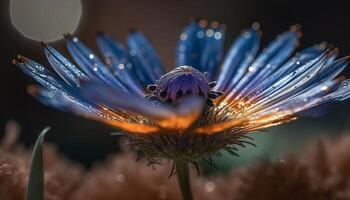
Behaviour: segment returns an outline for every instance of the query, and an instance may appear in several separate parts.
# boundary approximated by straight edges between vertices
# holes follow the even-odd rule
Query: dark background
[[[278,34],[288,29],[291,24],[300,23],[304,34],[301,40],[301,48],[324,41],[328,41],[337,45],[340,49],[340,56],[350,54],[350,14],[349,7],[345,2],[335,1],[286,1],[246,0],[242,1],[230,0],[188,1],[179,0],[175,1],[158,0],[154,1],[129,1],[113,0],[97,1],[82,1],[83,7],[83,15],[78,29],[75,34],[96,51],[95,34],[98,29],[116,35],[120,40],[124,40],[130,28],[136,28],[143,31],[153,42],[167,68],[172,68],[174,59],[175,44],[179,34],[189,17],[200,17],[210,20],[216,20],[227,25],[226,44],[226,50],[241,30],[250,27],[253,22],[259,22],[263,33],[263,40],[261,44],[265,45]],[[26,93],[26,86],[35,82],[27,77],[16,67],[11,64],[11,60],[19,53],[47,65],[41,50],[40,43],[23,37],[11,24],[9,14],[9,0],[1,0],[0,7],[0,68],[0,88],[1,94],[0,103],[0,127],[4,127],[6,122],[10,119],[16,120],[22,127],[21,141],[28,145],[32,145],[38,133],[46,126],[52,126],[48,140],[57,144],[60,150],[72,159],[90,165],[92,161],[104,159],[109,153],[118,151],[118,137],[109,135],[114,129],[102,124],[77,117],[67,113],[63,113],[42,105]],[[312,137],[327,135],[335,136],[346,132],[350,127],[349,123],[350,116],[349,111],[350,103],[340,105],[324,116],[314,119],[303,119],[271,129],[267,134],[254,134],[258,148],[251,147],[241,152],[241,158],[235,159],[234,163],[245,163],[258,157],[265,156],[276,158],[288,151],[300,151],[299,146]],[[64,39],[50,44],[66,53]],[[224,163],[233,163],[228,157]]]

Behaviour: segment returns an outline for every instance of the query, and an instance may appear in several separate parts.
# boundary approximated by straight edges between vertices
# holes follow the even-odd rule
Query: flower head
[[[226,149],[235,155],[235,145],[243,145],[248,142],[245,134],[296,119],[300,116],[316,115],[330,105],[350,98],[349,80],[339,75],[348,63],[348,58],[336,59],[337,49],[328,49],[325,43],[307,48],[292,56],[297,46],[300,35],[299,26],[293,26],[290,30],[280,35],[258,54],[261,35],[257,24],[242,33],[231,46],[223,60],[223,46],[225,27],[213,21],[210,26],[204,20],[189,23],[182,32],[177,45],[175,69],[167,73],[150,41],[141,32],[134,32],[129,35],[126,48],[106,34],[99,33],[97,39],[98,45],[104,57],[103,61],[74,36],[66,35],[67,47],[77,66],[64,57],[49,45],[43,44],[45,54],[54,71],[20,55],[13,62],[42,85],[40,86],[31,86],[28,91],[45,104],[89,118],[107,123],[123,131],[129,139],[130,148],[147,153],[153,162],[161,158],[182,159],[192,162],[215,155],[219,149]]]

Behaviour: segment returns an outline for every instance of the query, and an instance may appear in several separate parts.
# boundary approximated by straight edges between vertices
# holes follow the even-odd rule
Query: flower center
[[[153,85],[149,85],[148,88],[151,92],[154,92],[146,97],[149,98],[156,99],[167,103],[176,104],[182,97],[187,96],[201,96],[207,99],[207,105],[213,105],[212,99],[216,98],[222,94],[221,92],[211,91],[211,88],[215,86],[216,82],[208,82],[207,74],[203,73],[196,69],[190,66],[180,66],[171,71],[164,75]]]

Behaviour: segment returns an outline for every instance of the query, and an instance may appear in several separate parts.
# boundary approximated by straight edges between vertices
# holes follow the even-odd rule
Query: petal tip
[[[72,34],[68,33],[64,33],[66,34],[63,34],[63,37],[68,40],[71,40],[73,38]]]
[[[47,48],[48,46],[44,41],[40,41],[41,44],[43,48]]]
[[[298,39],[302,37],[303,34],[301,30],[301,25],[297,23],[298,24],[295,24],[289,27],[291,28],[289,29],[291,33],[292,32],[295,33],[297,38],[298,38]]]

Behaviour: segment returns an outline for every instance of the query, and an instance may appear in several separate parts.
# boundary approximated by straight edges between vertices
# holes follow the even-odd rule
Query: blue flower
[[[12,61],[27,74],[36,80],[41,86],[30,86],[28,91],[44,104],[109,124],[123,131],[129,139],[130,148],[146,152],[153,161],[162,158],[176,159],[180,157],[189,161],[194,162],[200,158],[211,156],[220,149],[224,149],[235,154],[235,145],[242,145],[248,143],[246,134],[296,119],[301,116],[312,116],[334,104],[350,98],[349,80],[339,75],[348,63],[348,57],[337,59],[337,49],[328,49],[325,43],[307,48],[292,56],[298,44],[300,33],[298,26],[292,26],[290,31],[284,32],[259,53],[260,33],[257,24],[242,33],[234,42],[223,60],[225,27],[214,21],[209,27],[206,21],[191,22],[183,29],[177,44],[175,69],[167,73],[150,41],[141,32],[134,32],[129,35],[126,47],[106,34],[98,33],[97,42],[104,58],[104,62],[78,39],[66,34],[68,50],[77,65],[72,63],[49,45],[43,44],[45,54],[53,70],[22,56]]]

